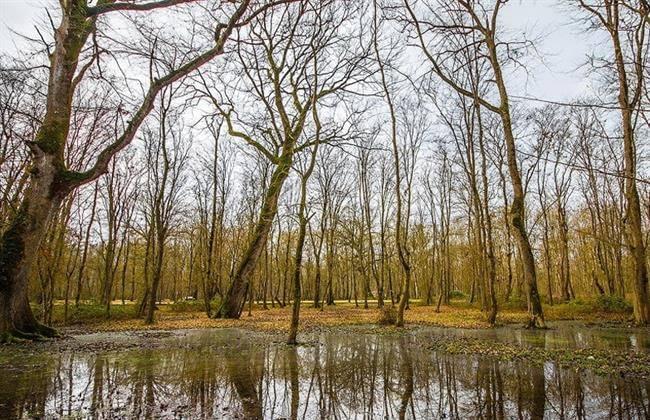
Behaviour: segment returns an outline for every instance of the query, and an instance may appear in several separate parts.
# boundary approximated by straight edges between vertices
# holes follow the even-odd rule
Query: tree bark
[[[10,341],[14,338],[36,338],[40,335],[49,337],[57,335],[54,330],[38,323],[34,316],[28,301],[28,282],[30,271],[47,228],[53,209],[58,207],[62,199],[62,194],[51,192],[55,172],[51,159],[43,158],[36,161],[36,172],[32,174],[32,181],[26,192],[22,204],[7,230],[3,235],[0,244],[0,342]]]
[[[301,188],[301,198],[298,217],[299,217],[299,230],[294,260],[295,264],[292,280],[293,286],[293,292],[292,313],[289,333],[288,335],[287,344],[295,345],[297,343],[296,339],[299,325],[299,316],[301,301],[301,275],[303,251],[306,234],[307,219],[305,215],[307,188],[306,189],[307,179],[303,176]]]
[[[629,231],[628,241],[634,264],[635,275],[634,280],[634,314],[636,323],[640,325],[647,325],[650,321],[650,299],[648,291],[648,276],[643,226],[639,195],[636,180],[636,166],[637,162],[635,138],[633,119],[633,109],[638,100],[634,99],[630,100],[630,89],[628,85],[625,61],[619,39],[618,22],[618,6],[616,3],[613,10],[615,27],[609,31],[614,42],[614,49],[619,81],[619,92],[618,99],[621,111],[623,139],[625,182],[625,196],[627,204],[627,211],[624,219]],[[643,70],[637,70],[641,75]],[[638,91],[642,86],[637,86]]]
[[[287,343],[291,345],[297,344],[296,340],[299,324],[299,317],[301,301],[301,276],[303,253],[304,246],[308,221],[306,214],[308,192],[307,187],[308,182],[314,170],[317,156],[320,139],[321,126],[317,110],[315,98],[312,104],[312,112],[316,128],[316,139],[310,155],[309,165],[301,177],[301,190],[300,203],[298,212],[299,226],[299,230],[294,260],[293,287],[293,291],[292,314],[290,328]],[[319,80],[315,78],[315,85]],[[315,61],[314,66],[317,66]]]
[[[527,328],[545,327],[545,321],[537,284],[537,275],[534,257],[525,224],[525,194],[516,156],[516,148],[509,105],[508,95],[498,59],[497,48],[494,39],[487,35],[486,40],[490,54],[490,59],[493,68],[501,102],[499,112],[503,126],[506,149],[506,160],[513,189],[513,198],[510,209],[511,223],[514,229],[523,268],[524,279],[527,285],[527,291],[529,320],[527,324]]]
[[[403,271],[401,290],[397,313],[396,326],[400,327],[404,326],[404,312],[408,303],[410,295],[411,269],[410,256],[410,252],[408,248],[408,226],[404,226],[402,202],[400,157],[397,140],[397,119],[384,68],[384,63],[381,58],[378,43],[378,29],[377,10],[378,6],[375,0],[373,9],[374,13],[374,22],[373,45],[381,78],[381,82],[385,99],[389,110],[391,122],[391,139],[394,163],[395,177],[396,211],[396,217],[395,238],[399,261]],[[410,198],[410,191],[406,193]],[[408,221],[408,214],[406,218]]]

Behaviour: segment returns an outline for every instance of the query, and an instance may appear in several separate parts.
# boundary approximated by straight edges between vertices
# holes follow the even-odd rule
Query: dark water
[[[433,334],[475,334],[483,338],[518,342],[525,345],[624,348],[634,351],[649,351],[648,333],[623,331],[572,328],[559,332],[529,333],[512,329],[484,332],[466,332],[454,330],[423,330],[404,336],[370,334],[357,332],[324,333],[313,338],[318,342],[294,348],[236,330],[211,330],[176,333],[155,348],[114,351],[67,351],[54,355],[41,352],[31,355],[13,355],[5,349],[0,351],[0,418],[243,418],[309,418],[343,419],[350,418],[420,418],[424,419],[471,418],[602,418],[649,419],[650,381],[612,376],[604,377],[587,372],[560,368],[549,361],[542,367],[521,361],[500,361],[480,356],[454,356],[429,350],[421,343]],[[106,335],[80,337],[81,341],[106,340]],[[109,339],[130,341],[128,334],[113,334]]]

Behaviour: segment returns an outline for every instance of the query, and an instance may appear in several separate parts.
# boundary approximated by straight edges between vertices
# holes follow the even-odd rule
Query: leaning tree
[[[625,184],[624,188],[626,207],[624,221],[627,232],[627,245],[633,261],[634,277],[633,285],[634,295],[634,316],[637,324],[646,325],[650,323],[650,297],[646,245],[647,240],[644,232],[641,200],[637,184],[638,166],[637,146],[643,130],[644,114],[643,108],[647,105],[647,85],[650,36],[650,3],[646,0],[603,0],[591,1],[577,0],[577,6],[584,12],[586,28],[606,34],[610,50],[607,55],[601,57],[596,54],[590,59],[594,70],[601,73],[612,97],[616,97],[620,115],[620,133],[622,137]]]
[[[274,220],[278,212],[278,201],[297,154],[312,147],[315,141],[306,134],[313,108],[318,104],[336,107],[331,99],[344,94],[363,81],[368,49],[360,32],[360,27],[352,23],[362,15],[361,6],[333,0],[323,1],[302,0],[296,3],[273,9],[259,15],[248,28],[250,41],[237,43],[237,58],[228,74],[231,79],[224,91],[215,91],[213,81],[227,79],[224,73],[202,72],[198,94],[208,99],[225,122],[230,136],[244,143],[271,164],[273,169],[259,211],[253,234],[232,276],[230,285],[215,316],[223,318],[238,318],[243,308],[255,268],[265,247]],[[243,81],[235,75],[243,74]]]

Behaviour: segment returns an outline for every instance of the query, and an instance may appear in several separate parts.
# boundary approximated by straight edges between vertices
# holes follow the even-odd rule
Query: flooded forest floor
[[[135,316],[135,305],[113,305],[111,319],[105,319],[104,308],[88,305],[70,308],[68,325],[62,325],[61,308],[57,306],[54,319],[62,339],[0,346],[0,412],[15,418],[308,418],[508,418],[647,418],[650,411],[650,329],[632,326],[629,311],[602,311],[590,304],[572,303],[545,307],[549,329],[529,330],[523,327],[527,311],[513,307],[501,309],[498,326],[490,328],[479,308],[457,301],[437,312],[434,307],[413,303],[406,314],[407,327],[397,328],[378,324],[381,313],[374,301],[368,310],[343,301],[322,310],[303,305],[298,347],[285,344],[290,315],[290,307],[263,309],[255,304],[249,317],[247,307],[240,320],[210,320],[196,302],[160,304],[155,325],[148,326]]]
[[[625,311],[602,310],[588,303],[574,302],[544,307],[549,329],[536,331],[523,329],[528,313],[520,307],[507,307],[500,310],[497,326],[492,328],[485,320],[485,314],[476,306],[459,300],[441,307],[439,312],[432,306],[426,306],[414,301],[406,313],[406,327],[402,329],[378,324],[382,314],[374,302],[369,302],[369,309],[363,309],[363,301],[357,307],[354,302],[338,301],[334,305],[316,308],[306,301],[301,308],[299,341],[307,344],[317,342],[319,335],[325,333],[418,336],[413,342],[420,347],[449,354],[486,356],[498,360],[521,360],[542,365],[550,360],[565,368],[586,369],[601,375],[630,375],[645,379],[650,378],[650,328],[635,328],[631,321],[631,314]],[[180,304],[161,304],[156,312],[156,323],[147,326],[140,318],[135,317],[135,305],[114,305],[111,319],[97,313],[103,311],[91,306],[72,308],[68,325],[55,321],[64,338],[54,342],[26,345],[30,352],[42,348],[48,351],[96,351],[135,348],[155,348],[169,343],[164,339],[198,329],[239,329],[254,341],[282,344],[290,325],[291,306],[263,308],[257,304],[245,309],[240,320],[208,319],[199,302],[184,302]],[[191,347],[192,343],[178,340],[180,346]]]

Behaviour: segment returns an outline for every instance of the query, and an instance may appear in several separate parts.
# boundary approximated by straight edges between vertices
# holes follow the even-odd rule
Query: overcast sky
[[[543,35],[539,48],[545,57],[545,65],[536,60],[532,62],[530,68],[530,78],[521,77],[520,80],[509,80],[511,91],[517,94],[531,96],[551,100],[568,100],[581,95],[590,89],[580,66],[585,60],[587,54],[593,46],[594,40],[581,33],[571,21],[571,17],[566,7],[559,6],[559,0],[511,0],[502,11],[501,22],[510,31],[524,31],[529,35]],[[12,30],[31,37],[36,37],[35,24],[44,20],[46,7],[56,4],[49,0],[0,0],[0,52],[12,54],[21,46],[20,38]]]

